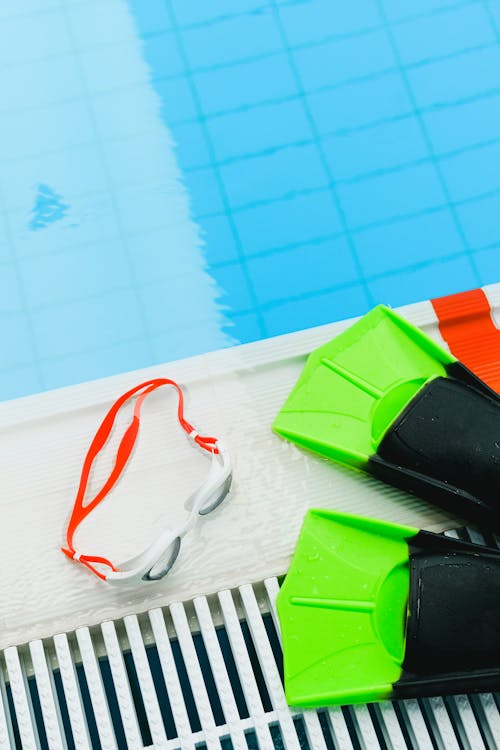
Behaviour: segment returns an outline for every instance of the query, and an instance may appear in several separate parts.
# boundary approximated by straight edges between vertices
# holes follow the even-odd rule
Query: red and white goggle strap
[[[117,568],[106,558],[99,556],[80,554],[73,543],[74,534],[81,523],[108,494],[115,485],[125,468],[135,445],[139,430],[142,404],[148,395],[162,386],[171,386],[176,389],[178,396],[178,405],[177,414],[180,425],[189,437],[202,449],[212,454],[218,454],[217,439],[211,436],[201,436],[184,416],[184,395],[181,388],[175,381],[165,378],[158,378],[141,383],[120,396],[111,407],[100,425],[91,443],[84,460],[79,484],[71,517],[68,525],[66,538],[67,546],[60,548],[66,556],[82,563],[101,579],[105,581],[106,575],[97,568],[95,564],[107,567],[111,570],[117,572]],[[130,423],[123,434],[117,449],[114,466],[103,486],[92,499],[83,505],[93,464],[100,452],[106,444],[113,429],[118,412],[133,396],[138,396]]]

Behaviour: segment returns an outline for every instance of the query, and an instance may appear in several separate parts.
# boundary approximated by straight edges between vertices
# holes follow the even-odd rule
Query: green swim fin
[[[415,327],[387,307],[378,306],[337,337],[311,354],[297,383],[274,422],[273,429],[282,436],[304,447],[345,464],[367,471],[390,483],[437,503],[454,513],[500,527],[500,397],[450,354]]]
[[[295,706],[310,707],[472,691],[496,690],[500,689],[500,551],[412,528],[324,510],[311,510],[306,515],[291,565],[278,596],[277,605],[283,640],[285,687],[288,703]]]

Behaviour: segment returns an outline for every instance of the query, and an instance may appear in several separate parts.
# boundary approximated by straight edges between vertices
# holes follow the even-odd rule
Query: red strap
[[[483,289],[473,290],[432,300],[433,307],[438,317],[440,331],[454,356],[467,366],[494,390],[500,392],[500,331],[496,326],[491,316],[491,308]]]
[[[147,396],[158,388],[168,385],[176,389],[178,396],[178,405],[177,416],[182,429],[204,450],[210,453],[217,453],[216,438],[198,434],[184,416],[184,393],[175,381],[165,378],[158,378],[141,383],[120,396],[111,407],[99,427],[92,441],[84,460],[78,489],[72,513],[67,530],[67,548],[61,548],[64,554],[73,560],[76,553],[73,543],[73,537],[78,526],[107,495],[115,485],[125,468],[134,447],[139,429],[142,404]],[[84,505],[84,501],[90,474],[94,461],[107,442],[112,431],[117,414],[129,399],[138,394],[131,421],[122,437],[118,447],[114,465],[106,481],[94,498]],[[78,560],[104,581],[107,576],[98,570],[92,563],[102,564],[114,571],[118,570],[109,560],[103,557],[81,554]]]

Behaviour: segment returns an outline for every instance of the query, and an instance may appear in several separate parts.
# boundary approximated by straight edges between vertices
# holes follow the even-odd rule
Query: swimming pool
[[[379,301],[396,305],[499,280],[500,214],[500,7],[494,2],[426,0],[416,9],[395,0],[357,0],[348,4],[319,0],[243,0],[236,5],[219,0],[208,5],[187,0],[67,0],[49,5],[38,0],[25,0],[0,8],[2,115],[0,119],[0,324],[4,352],[0,366],[0,398],[10,398],[360,314]]]

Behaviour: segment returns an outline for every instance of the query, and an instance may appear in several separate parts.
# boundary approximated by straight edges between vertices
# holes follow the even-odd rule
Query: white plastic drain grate
[[[153,609],[143,616],[132,615],[91,630],[85,628],[44,641],[32,641],[27,647],[6,649],[2,655],[0,675],[0,748],[100,750],[159,748],[261,750],[335,750],[411,749],[416,750],[494,750],[500,741],[500,718],[498,697],[491,695],[445,697],[299,713],[287,708],[282,686],[281,653],[275,605],[279,584],[275,577],[256,585],[245,585],[210,598],[201,597],[186,604],[176,603],[165,609]],[[478,532],[464,532],[473,542],[484,540]]]

